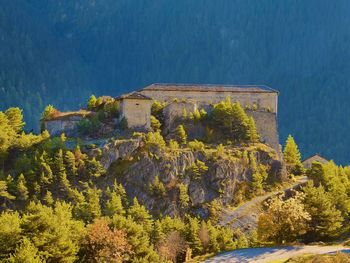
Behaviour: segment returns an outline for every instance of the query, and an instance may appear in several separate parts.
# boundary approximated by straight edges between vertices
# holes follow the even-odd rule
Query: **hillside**
[[[203,108],[181,114],[173,118],[167,118],[168,110],[176,104],[185,105],[186,101],[175,100],[170,103],[153,102],[151,109],[151,128],[147,131],[136,131],[128,126],[126,119],[115,122],[120,113],[119,101],[111,98],[96,98],[92,96],[88,103],[89,111],[61,113],[52,107],[45,108],[44,120],[48,122],[57,117],[61,121],[68,116],[85,115],[77,124],[77,129],[71,130],[69,138],[63,133],[53,138],[46,129],[39,134],[24,133],[23,117],[20,108],[11,108],[0,112],[0,261],[18,263],[28,261],[37,263],[46,262],[187,262],[225,251],[251,247],[314,242],[332,242],[345,239],[349,236],[350,192],[350,166],[341,167],[329,162],[323,164],[316,162],[307,170],[302,166],[299,150],[292,136],[288,137],[283,154],[263,143],[250,109],[246,111],[239,103],[227,99],[211,106],[208,112]]]
[[[114,1],[108,0],[98,1],[14,0],[2,5],[0,13],[1,54],[0,87],[1,110],[11,106],[20,106],[24,108],[28,129],[35,128],[41,111],[50,103],[63,110],[77,108],[92,93],[99,95],[105,94],[114,96],[156,82],[247,84],[265,84],[280,91],[279,125],[282,142],[290,132],[297,140],[304,156],[316,152],[342,163],[348,162],[350,155],[347,149],[350,139],[348,124],[349,108],[347,104],[349,93],[350,52],[348,48],[350,39],[348,30],[350,5],[348,1],[284,1],[278,2],[270,0],[258,1],[175,1]]]

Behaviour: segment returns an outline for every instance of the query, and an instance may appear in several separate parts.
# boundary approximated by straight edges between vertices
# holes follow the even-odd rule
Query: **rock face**
[[[112,142],[107,144],[102,148],[102,152],[101,163],[104,167],[106,169],[108,169],[113,162],[118,160],[120,159],[124,159],[131,156],[139,147],[140,145],[140,139],[131,139],[127,140],[116,140]]]
[[[105,168],[112,167],[114,168],[109,170],[109,178],[111,183],[115,179],[124,185],[128,194],[131,198],[135,197],[151,211],[155,214],[171,215],[172,216],[182,214],[185,209],[181,206],[179,184],[186,185],[188,190],[189,204],[188,209],[200,213],[205,216],[208,214],[208,204],[216,198],[224,205],[229,205],[233,203],[241,190],[243,184],[249,184],[252,178],[252,169],[247,161],[244,157],[234,157],[227,153],[224,154],[225,157],[214,158],[211,153],[206,153],[199,151],[191,151],[187,149],[178,150],[176,153],[163,150],[156,154],[149,153],[143,146],[143,144],[139,139],[133,140],[121,141],[115,141],[105,146],[102,151],[102,162]],[[269,175],[267,180],[281,180],[283,176],[282,164],[268,152],[260,149],[254,149],[254,155],[257,163],[266,166]],[[202,162],[208,168],[203,170],[199,173],[195,177],[191,169],[196,166],[198,161]],[[165,189],[165,192],[161,193],[154,190],[154,183],[157,177]]]

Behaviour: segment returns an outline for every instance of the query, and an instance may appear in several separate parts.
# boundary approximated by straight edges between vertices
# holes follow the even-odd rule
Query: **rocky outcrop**
[[[115,179],[123,184],[130,198],[137,197],[139,201],[155,214],[171,215],[172,216],[183,213],[183,208],[180,204],[179,189],[179,183],[186,185],[188,190],[189,204],[189,209],[204,216],[208,214],[207,208],[209,203],[215,199],[219,200],[224,205],[232,205],[240,192],[242,183],[249,184],[252,178],[253,171],[246,159],[242,157],[233,156],[228,149],[222,157],[214,157],[210,152],[192,151],[188,149],[181,149],[175,152],[166,149],[157,154],[153,154],[148,152],[143,145],[142,141],[138,139],[130,140],[118,140],[110,143],[105,146],[102,151],[102,163],[106,169],[114,162],[113,169],[109,169],[109,178],[111,184]],[[283,179],[283,173],[282,164],[270,152],[260,149],[253,149],[257,164],[266,166],[269,176],[268,181],[279,180]],[[208,167],[195,176],[191,170],[199,161]],[[152,191],[156,176],[165,188],[164,194],[153,190]],[[244,151],[244,148],[235,151],[240,152]],[[211,152],[216,151],[212,148]]]
[[[101,163],[105,169],[108,169],[112,163],[120,159],[124,159],[130,156],[139,148],[141,140],[139,139],[130,139],[126,140],[115,140],[107,144],[102,148]]]

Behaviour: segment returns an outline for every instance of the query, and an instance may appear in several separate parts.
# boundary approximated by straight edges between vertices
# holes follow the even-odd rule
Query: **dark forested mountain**
[[[190,0],[156,0],[152,1],[140,0],[72,0],[1,0],[0,19],[0,110],[12,106],[23,107],[28,125],[34,128],[41,112],[46,104],[50,103],[61,109],[74,109],[83,103],[91,93],[115,95],[156,82],[226,83],[235,84],[266,84],[280,91],[279,118],[281,141],[290,133],[294,135],[304,155],[317,152],[343,163],[350,161],[350,152],[347,147],[350,142],[349,124],[350,108],[347,104],[350,97],[350,26],[350,2],[346,0],[333,1],[323,0],[287,0],[283,1],[269,0],[244,1],[240,0]]]

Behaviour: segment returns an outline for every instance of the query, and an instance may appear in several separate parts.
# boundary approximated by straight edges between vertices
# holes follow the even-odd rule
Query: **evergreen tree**
[[[44,199],[43,199],[48,206],[52,206],[54,204],[54,200],[51,192],[49,191],[47,191],[45,196]]]
[[[116,194],[121,197],[122,203],[125,208],[129,206],[129,203],[125,189],[122,184],[118,184],[116,180],[115,179],[113,186],[113,188]]]
[[[15,253],[11,255],[7,262],[12,263],[41,263],[43,262],[39,254],[39,251],[35,246],[28,238],[24,237],[21,241],[21,242],[17,247]]]
[[[106,203],[105,211],[105,215],[112,217],[114,214],[125,215],[125,211],[123,206],[121,197],[114,191],[110,193],[109,199]]]
[[[77,174],[77,170],[78,170],[76,166],[76,162],[74,153],[70,151],[66,151],[65,156],[65,160],[67,171],[70,176],[76,176]]]
[[[92,94],[88,101],[87,105],[87,109],[90,110],[95,110],[95,109],[97,102],[97,98],[93,95]]]
[[[41,117],[43,121],[44,120],[49,120],[53,118],[58,112],[59,111],[52,106],[53,105],[48,105],[44,110]]]
[[[44,185],[48,185],[52,183],[53,179],[53,175],[52,170],[50,166],[47,162],[47,154],[44,150],[37,161],[38,165],[38,172],[40,175],[40,182]]]
[[[248,120],[248,132],[247,136],[249,141],[255,143],[259,142],[260,137],[257,131],[255,120],[254,121],[253,117],[249,117]]]
[[[188,186],[182,183],[179,183],[178,186],[179,190],[179,194],[180,208],[183,210],[187,210],[189,205],[190,199],[188,193]]]
[[[23,174],[20,174],[20,175],[17,180],[17,195],[18,199],[22,201],[26,201],[27,200],[29,196],[29,192],[26,183],[27,185],[25,178]]]
[[[101,215],[100,198],[101,194],[101,190],[100,190],[95,187],[93,188],[89,188],[86,192],[86,200],[85,207],[84,211],[86,216],[85,221],[88,222],[92,222],[95,218],[99,218]]]
[[[283,154],[284,160],[286,162],[287,168],[289,172],[295,175],[299,175],[303,173],[304,171],[303,164],[302,166],[301,159],[301,155],[299,151],[298,147],[294,140],[294,138],[290,135],[289,135],[286,141],[286,142]]]
[[[105,173],[105,170],[99,161],[98,161],[94,158],[93,158],[85,161],[85,165],[86,171],[88,178],[95,178],[99,177]]]
[[[21,131],[25,124],[25,123],[23,120],[22,110],[20,108],[16,107],[17,108],[11,108],[7,109],[5,113],[9,121],[9,123],[12,127],[15,132],[18,133]]]
[[[12,253],[15,251],[16,245],[20,240],[22,236],[21,219],[18,212],[2,212],[0,215],[0,261],[5,258],[6,258]]]
[[[66,170],[65,168],[62,149],[60,149],[56,152],[54,160],[54,170],[56,177],[57,182],[58,180],[59,189],[63,192],[68,192],[70,189],[70,184],[68,179],[67,178]]]
[[[327,241],[331,238],[337,237],[341,234],[341,230],[342,224],[343,219],[340,211],[336,209],[332,199],[333,198],[331,194],[327,193],[322,185],[318,187],[314,187],[313,183],[309,182],[307,186],[301,189],[304,191],[305,195],[304,204],[305,202],[305,210],[310,214],[311,218],[309,225],[308,231],[305,235],[305,238],[311,241],[317,241],[322,240]]]
[[[133,253],[131,259],[132,262],[160,262],[159,256],[155,251],[153,246],[150,242],[150,238],[149,233],[141,223],[134,221],[132,216],[125,217],[120,215],[115,215],[112,219],[111,226],[117,229],[128,231],[127,232],[128,243],[132,246]]]
[[[79,249],[79,243],[85,232],[83,223],[72,219],[71,206],[65,203],[56,202],[54,208],[45,206],[39,203],[31,202],[27,208],[26,212],[23,217],[21,226],[26,237],[32,241],[34,246],[38,248],[39,254],[47,262],[74,262],[77,258],[77,253]]]
[[[144,206],[140,205],[136,197],[133,200],[133,205],[129,208],[128,213],[133,219],[135,222],[143,226],[145,230],[147,233],[151,233],[152,229],[152,224],[153,224],[151,216]]]
[[[187,221],[188,221],[187,225],[186,234],[186,239],[189,245],[192,250],[194,255],[199,255],[203,249],[201,241],[199,237],[199,230],[200,228],[199,221],[197,218],[193,218],[189,216],[187,216]]]

